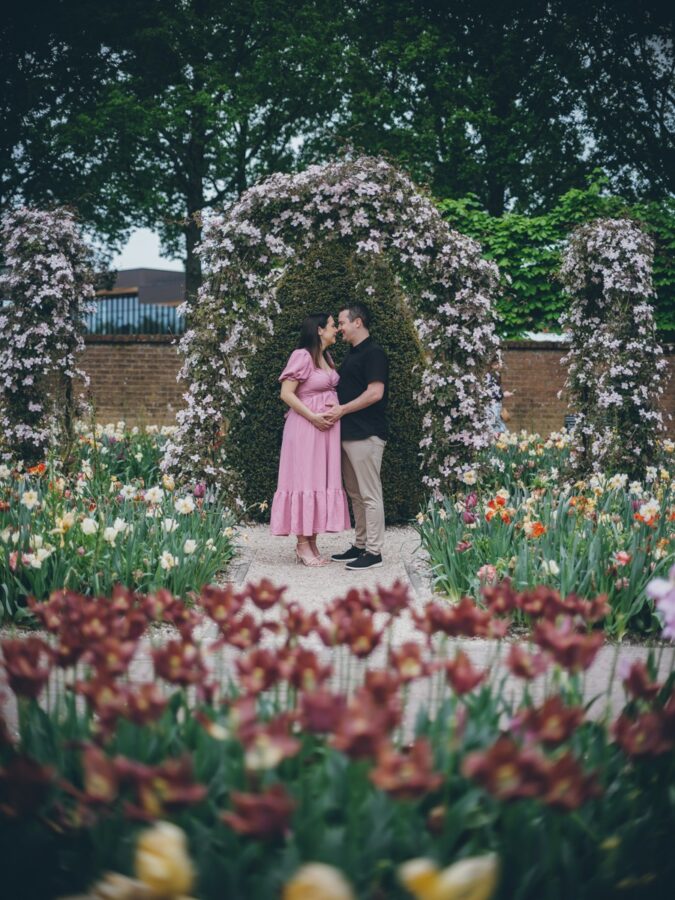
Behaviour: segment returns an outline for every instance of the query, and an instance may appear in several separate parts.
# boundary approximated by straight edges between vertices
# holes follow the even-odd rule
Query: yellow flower
[[[432,892],[438,880],[440,870],[431,859],[419,858],[407,862],[399,867],[399,879],[409,892],[421,900],[433,897]]]
[[[311,863],[302,866],[285,886],[282,895],[283,900],[355,900],[352,889],[340,871],[331,866],[320,863]]]
[[[167,491],[172,492],[175,488],[175,482],[174,477],[168,474],[164,474],[162,477],[162,482],[163,486]]]
[[[497,855],[493,853],[462,860],[440,871],[433,861],[426,859],[412,860],[399,867],[399,878],[404,885],[417,900],[488,900],[493,895],[497,885],[499,867]]]
[[[185,834],[181,829],[171,823],[160,821],[151,828],[141,833],[138,840],[135,859],[135,873],[140,880],[159,896],[166,898],[173,898],[189,892],[193,882],[193,869],[187,851]]]

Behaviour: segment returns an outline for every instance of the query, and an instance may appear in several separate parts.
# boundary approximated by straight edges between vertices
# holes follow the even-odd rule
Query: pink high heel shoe
[[[318,558],[313,556],[309,559],[300,555],[297,545],[295,549],[296,564],[302,564],[308,567],[322,567],[329,564],[330,561],[318,556]],[[298,546],[302,546],[309,545],[309,541],[300,543]]]

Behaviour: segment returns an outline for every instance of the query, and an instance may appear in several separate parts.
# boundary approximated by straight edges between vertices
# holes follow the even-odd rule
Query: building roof
[[[136,294],[140,304],[177,304],[185,301],[185,276],[183,272],[148,268],[118,270],[114,285],[111,290],[98,291],[96,296],[105,297],[110,296]]]

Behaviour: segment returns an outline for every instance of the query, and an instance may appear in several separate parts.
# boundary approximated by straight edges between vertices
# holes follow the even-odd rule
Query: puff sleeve
[[[300,383],[306,381],[312,373],[313,369],[313,361],[311,355],[307,349],[295,349],[291,355],[286,365],[278,380],[282,382],[285,380],[293,380]]]

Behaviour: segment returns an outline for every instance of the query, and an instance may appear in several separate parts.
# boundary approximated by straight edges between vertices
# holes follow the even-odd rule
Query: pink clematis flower
[[[658,578],[652,580],[646,587],[646,593],[653,600],[664,621],[663,636],[675,640],[675,565],[670,569],[668,579]]]

